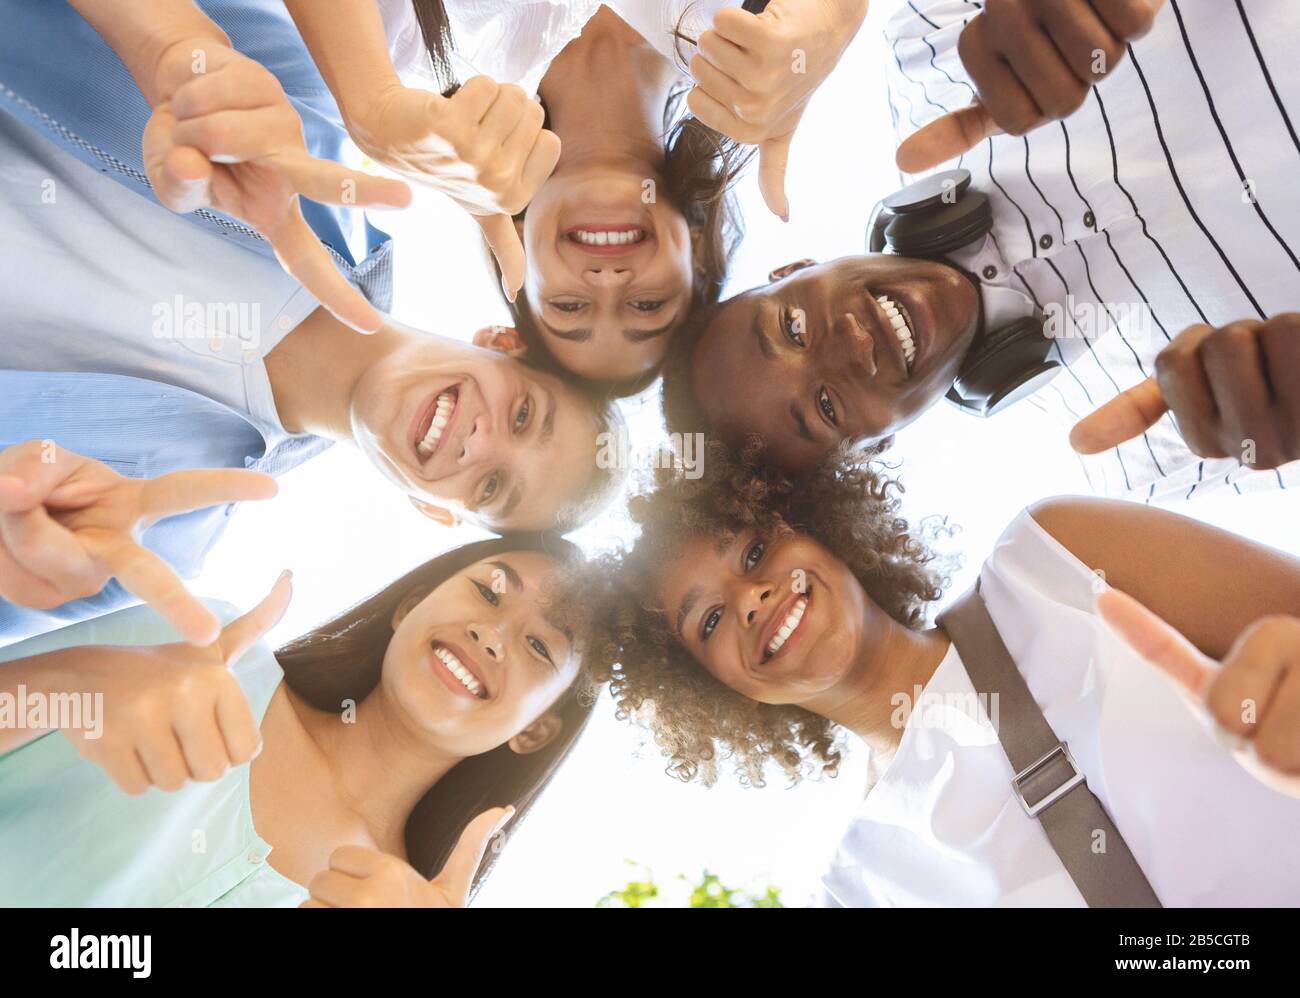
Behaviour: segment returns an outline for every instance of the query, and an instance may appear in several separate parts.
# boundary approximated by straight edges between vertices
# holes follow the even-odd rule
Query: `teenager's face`
[[[800,704],[840,683],[867,654],[868,597],[845,564],[807,535],[799,534],[768,540],[748,531],[723,542],[702,534],[688,541],[658,576],[656,590],[670,632],[712,676],[747,698],[770,704]]]
[[[595,380],[633,380],[655,369],[664,357],[671,334],[685,317],[691,297],[693,267],[691,235],[684,217],[661,196],[646,202],[647,180],[662,188],[662,180],[646,177],[643,166],[603,160],[564,169],[542,185],[526,212],[523,237],[528,267],[523,291],[548,348],[562,366],[580,377]]]
[[[557,563],[539,552],[514,552],[477,563],[449,579],[399,617],[383,663],[382,683],[414,723],[459,756],[477,755],[500,746],[533,724],[575,680],[580,662],[572,637],[546,619],[543,589]]]
[[[756,433],[764,439],[768,461],[793,472],[813,468],[843,441],[878,442],[914,419],[948,390],[976,332],[979,310],[978,291],[962,273],[943,264],[888,255],[846,257],[820,266],[806,261],[774,273],[774,283],[733,298],[715,317],[694,350],[692,366],[693,391],[711,425],[725,440],[738,445]],[[901,316],[907,330],[895,329],[894,310]],[[909,331],[915,353],[904,342]]]
[[[590,479],[594,465],[597,433],[593,403],[559,378],[533,370],[500,352],[424,335],[369,369],[354,389],[351,416],[358,446],[383,473],[411,496],[448,509],[491,528],[544,529],[554,525],[556,512],[575,496],[575,489]]]

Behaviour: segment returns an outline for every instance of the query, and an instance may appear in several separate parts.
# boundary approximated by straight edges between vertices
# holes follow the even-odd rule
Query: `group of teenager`
[[[1252,493],[1300,487],[1300,140],[1300,68],[1287,55],[1300,15],[1286,0],[910,0],[890,19],[880,52],[910,184],[881,196],[863,255],[780,263],[765,286],[722,297],[743,230],[732,188],[750,170],[770,211],[789,218],[783,177],[803,113],[864,22],[867,0],[568,0],[0,0],[0,213],[11,250],[0,274],[0,695],[104,698],[102,732],[0,724],[0,901],[13,905],[464,905],[500,853],[487,843],[534,804],[607,688],[620,717],[651,728],[672,777],[793,782],[836,773],[845,750],[871,753],[870,786],[823,880],[826,905],[1294,905],[1300,892],[1300,560],[1161,507],[1228,490],[1248,518]],[[274,499],[276,476],[344,441],[437,524],[474,523],[500,536],[445,552],[277,650],[261,640],[290,602],[288,574],[247,614],[187,590],[239,502]],[[982,417],[1014,404],[1058,417],[1100,498],[1047,497],[1012,521],[981,569],[978,590],[933,619],[948,582],[934,527],[903,516],[893,436],[943,398]],[[513,325],[484,327],[470,343],[393,322],[393,243],[363,209],[409,207],[410,182],[440,189],[473,216]],[[708,441],[693,466],[663,461],[627,502],[638,536],[590,559],[563,535],[599,515],[626,490],[629,469],[599,456],[625,430],[619,398],[658,392],[668,430]],[[382,178],[346,166],[354,146],[387,172]],[[211,303],[241,303],[214,326]]]

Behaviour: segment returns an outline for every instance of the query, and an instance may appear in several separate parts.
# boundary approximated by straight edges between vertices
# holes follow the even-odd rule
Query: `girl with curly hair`
[[[608,675],[620,714],[646,721],[678,779],[714,781],[720,759],[730,758],[742,780],[760,786],[769,760],[790,779],[837,772],[841,735],[858,736],[873,751],[872,786],[824,882],[826,904],[1079,905],[1090,899],[1033,817],[1012,803],[1014,770],[999,741],[998,697],[979,694],[951,634],[953,616],[927,627],[926,606],[939,598],[944,579],[932,547],[900,514],[897,484],[876,466],[846,457],[803,479],[789,478],[712,448],[705,453],[705,477],[661,470],[655,490],[633,501],[642,536],[627,553],[605,559],[600,631],[588,662]],[[1124,502],[1062,498],[1040,502],[1015,518],[980,571],[980,596],[1034,699],[1115,824],[1158,900],[1165,904],[1282,903],[1300,890],[1300,860],[1288,844],[1300,830],[1295,774],[1300,772],[1300,678],[1278,679],[1300,650],[1300,563],[1266,547],[1164,511]],[[1200,704],[1191,710],[1171,684],[1140,661],[1142,655],[1182,677],[1197,676]],[[1206,733],[1207,717],[1254,746],[1250,757],[1235,755]],[[1254,700],[1261,719],[1243,722],[1242,700]]]

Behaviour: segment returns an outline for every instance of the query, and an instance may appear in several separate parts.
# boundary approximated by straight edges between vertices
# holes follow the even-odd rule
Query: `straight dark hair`
[[[430,592],[474,563],[516,552],[539,552],[557,559],[565,576],[583,560],[574,544],[552,534],[521,534],[471,543],[435,557],[364,600],[275,651],[289,688],[313,707],[326,712],[339,712],[347,699],[359,704],[379,684],[384,656],[393,634],[391,618],[411,593]],[[516,813],[508,829],[517,829],[586,726],[593,697],[581,678],[551,707],[563,720],[562,730],[546,747],[522,756],[505,745],[460,762],[426,792],[407,819],[405,842],[410,864],[428,879],[441,870],[465,827],[475,816],[492,807],[514,805]],[[490,846],[473,880],[472,897],[494,865],[501,849],[497,839]]]

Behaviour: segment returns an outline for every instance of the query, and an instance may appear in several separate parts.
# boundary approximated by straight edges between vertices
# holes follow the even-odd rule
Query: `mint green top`
[[[248,780],[249,765],[236,767],[216,782],[190,782],[173,794],[154,788],[137,797],[122,793],[99,766],[82,759],[64,733],[54,731],[0,757],[0,906],[175,906],[250,907],[295,906],[309,894],[266,863],[270,848],[253,827]],[[79,645],[148,645],[178,641],[175,631],[146,606],[135,606],[76,624],[0,649],[0,662]],[[283,675],[273,653],[260,641],[232,666],[259,724]],[[226,623],[239,614],[230,605],[209,601],[207,605]]]

